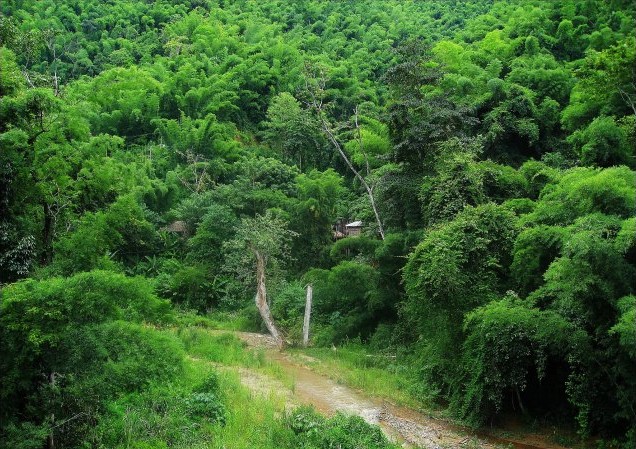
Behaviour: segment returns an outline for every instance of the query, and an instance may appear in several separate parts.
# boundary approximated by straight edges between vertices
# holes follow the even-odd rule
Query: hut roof
[[[162,229],[170,232],[183,233],[187,233],[188,231],[187,223],[184,221],[179,220],[171,223]]]
[[[362,227],[363,226],[363,222],[361,221],[355,221],[345,225],[345,227],[350,228],[358,227]]]

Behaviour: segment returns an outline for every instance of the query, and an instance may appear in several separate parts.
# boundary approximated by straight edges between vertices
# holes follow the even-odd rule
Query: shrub
[[[287,425],[297,434],[300,446],[321,449],[330,449],[334,448],[345,449],[387,449],[399,447],[390,443],[383,434],[379,427],[368,424],[361,417],[344,415],[339,413],[332,417],[327,419],[318,414],[313,408],[304,406],[296,409],[286,419]]]
[[[330,270],[313,269],[305,275],[305,280],[312,283],[314,287],[314,298],[321,298],[315,302],[314,319],[319,323],[328,323],[333,327],[332,332],[327,330],[324,336],[331,335],[324,343],[338,342],[347,338],[354,338],[358,336],[366,338],[370,335],[380,318],[376,311],[381,310],[378,303],[380,299],[377,289],[379,274],[376,269],[368,265],[355,262],[346,261],[341,263]]]
[[[187,398],[186,399],[186,409],[190,416],[194,418],[204,418],[214,422],[218,422],[224,425],[226,418],[226,410],[218,396],[212,393],[194,393]]]
[[[480,424],[503,410],[505,397],[511,397],[512,402],[523,410],[525,400],[536,405],[538,396],[547,403],[557,397],[565,399],[565,381],[587,346],[587,336],[555,312],[535,310],[511,296],[501,301],[495,301],[468,314],[465,321],[466,340],[463,345],[462,374],[452,384],[452,407],[469,422]],[[555,367],[569,364],[571,368],[562,374]],[[548,372],[553,376],[546,379]]]
[[[55,437],[60,447],[75,441],[80,441],[98,418],[105,402],[119,395],[143,389],[153,381],[174,378],[181,370],[182,351],[178,342],[141,323],[148,320],[165,321],[170,319],[169,304],[153,295],[151,284],[141,278],[130,278],[111,272],[95,271],[76,275],[67,279],[27,280],[4,288],[0,305],[0,337],[3,342],[4,355],[0,361],[0,400],[3,404],[0,420],[8,424],[19,415],[23,426],[29,424],[32,430],[42,426],[49,427],[48,417],[54,415],[56,423],[67,422],[55,427]],[[35,439],[40,432],[30,432]]]
[[[225,425],[227,412],[224,404],[222,398],[218,376],[216,372],[212,372],[199,384],[193,390],[190,396],[186,398],[186,408],[188,413],[195,418],[204,418],[212,422],[217,422]]]
[[[374,252],[381,242],[377,240],[362,236],[355,237],[350,237],[339,240],[334,243],[330,251],[330,257],[335,261],[340,262],[344,260],[358,260],[369,261],[373,259]]]
[[[630,148],[625,130],[617,123],[613,117],[598,117],[585,129],[576,131],[568,138],[568,142],[572,145],[575,151],[578,155],[583,165],[595,165],[603,167],[608,167],[621,164],[630,164],[632,161],[632,148]]]

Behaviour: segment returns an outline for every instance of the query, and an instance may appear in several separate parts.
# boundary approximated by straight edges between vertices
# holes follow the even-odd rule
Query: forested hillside
[[[445,409],[446,416],[470,426],[499,425],[512,416],[530,423],[576,429],[582,442],[626,449],[636,447],[636,5],[630,0],[520,0],[334,1],[112,0],[8,1],[0,3],[0,447],[14,448],[118,447],[123,448],[222,447],[209,443],[234,413],[216,373],[199,380],[184,352],[197,343],[192,324],[232,318],[251,330],[280,332],[280,346],[300,344],[307,283],[313,285],[312,344],[317,347],[357,344],[381,354],[400,354],[380,364],[388,372],[404,372],[410,396]],[[384,447],[379,436],[348,421],[320,421],[321,438],[302,414],[264,435],[259,447],[331,448],[340,434],[376,435],[343,447]],[[143,425],[129,426],[130,413],[155,413]],[[361,235],[347,235],[345,224],[361,222]]]

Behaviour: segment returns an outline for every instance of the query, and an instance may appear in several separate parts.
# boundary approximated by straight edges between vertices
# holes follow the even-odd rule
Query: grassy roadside
[[[227,406],[227,416],[225,425],[216,427],[211,438],[199,447],[214,448],[250,449],[257,447],[265,449],[273,449],[285,447],[289,447],[295,437],[292,431],[286,426],[284,421],[285,405],[284,400],[272,395],[266,397],[254,395],[245,387],[241,384],[237,371],[220,371],[220,388],[224,396],[224,402]],[[192,360],[188,362],[194,372],[204,372],[210,365],[204,360]]]
[[[399,354],[378,352],[370,350],[369,346],[354,341],[335,348],[290,348],[286,351],[296,362],[307,366],[316,372],[325,375],[339,383],[364,392],[368,395],[387,400],[392,403],[417,409],[425,409],[430,413],[438,414],[441,409],[428,399],[428,393],[417,380],[418,376],[413,364]],[[180,328],[192,329],[197,328],[202,330],[196,331],[189,330],[190,336],[181,336],[187,346],[188,351],[199,356],[211,357],[216,362],[236,365],[239,360],[233,355],[236,350],[231,347],[224,348],[223,358],[218,354],[205,354],[212,346],[199,344],[198,340],[203,334],[205,329],[213,329],[217,331],[254,331],[253,324],[244,314],[216,312],[205,317],[193,315],[181,315]],[[284,382],[283,374],[277,372],[277,365],[267,361],[262,351],[252,350],[247,353],[255,354],[256,360],[241,360],[243,366],[260,369],[266,374],[273,375]],[[231,336],[218,337],[222,340]]]
[[[164,449],[209,448],[246,449],[256,447],[266,449],[291,448],[296,437],[284,420],[284,402],[271,395],[267,397],[255,396],[241,384],[237,369],[218,369],[220,365],[234,367],[244,366],[263,367],[263,357],[245,349],[239,340],[232,336],[216,335],[201,329],[185,328],[172,328],[161,331],[173,338],[180,338],[186,351],[181,375],[170,383],[148,385],[143,391],[120,398],[108,404],[107,413],[89,436],[93,447],[107,447],[121,449]]]
[[[151,384],[139,392],[122,397],[108,403],[106,411],[87,439],[90,447],[122,449],[295,449],[299,448],[316,449],[343,448],[398,449],[387,442],[378,427],[368,425],[361,418],[338,415],[326,419],[307,406],[290,411],[284,394],[266,391],[257,393],[243,384],[242,374],[245,370],[262,374],[285,381],[290,381],[277,363],[268,360],[262,350],[249,348],[235,336],[204,327],[179,325],[157,330],[182,345],[184,352],[181,374],[170,382]]]
[[[295,363],[307,366],[314,371],[369,396],[385,400],[392,404],[417,410],[431,417],[442,419],[461,426],[461,422],[452,419],[444,408],[431,400],[432,394],[418,379],[417,365],[405,355],[397,351],[377,351],[354,340],[335,348],[290,348],[285,352]],[[254,330],[244,325],[244,315],[218,316],[208,317],[190,317],[185,320],[197,319],[197,323],[180,323],[178,334],[191,358],[207,360],[227,366],[242,366],[280,380],[287,388],[294,390],[293,379],[275,362],[268,359],[263,350],[247,348],[245,343],[229,333],[223,334],[221,330]],[[490,429],[486,432],[496,438],[531,439],[540,444],[551,442],[568,447],[579,446],[580,441],[571,429],[537,422],[522,422],[514,417],[514,425],[498,429]],[[217,322],[227,319],[220,331]]]
[[[312,370],[369,396],[382,399],[398,406],[403,406],[417,410],[429,416],[447,421],[459,426],[467,425],[452,418],[445,409],[430,399],[424,386],[417,382],[417,373],[408,360],[398,354],[373,351],[370,347],[354,341],[346,343],[336,348],[297,348],[288,350],[295,362],[307,366]],[[501,440],[504,446],[507,440],[525,441],[530,445],[544,446],[553,444],[566,447],[593,447],[595,443],[591,440],[581,441],[572,428],[564,425],[550,425],[536,421],[524,422],[518,418],[511,418],[504,428],[483,430],[483,434]]]
[[[419,383],[415,380],[417,376],[412,366],[395,354],[371,352],[367,346],[355,342],[351,342],[336,348],[321,348],[291,349],[290,353],[296,362],[304,364],[313,370],[329,377],[337,382],[363,392],[368,395],[386,400],[397,405],[437,412],[438,410],[427,398]]]
[[[248,368],[258,373],[270,376],[282,382],[288,389],[293,390],[294,384],[293,378],[282,369],[278,364],[267,359],[263,349],[249,348],[243,341],[231,334],[199,327],[189,327],[183,328],[179,327],[171,330],[178,336],[185,346],[186,352],[191,360],[199,360],[216,365],[221,365],[225,367],[236,367]]]
[[[274,394],[263,396],[254,394],[242,384],[236,371],[220,370],[220,386],[228,411],[225,425],[216,427],[213,438],[201,446],[190,445],[194,448],[243,449],[259,448],[264,449],[327,449],[335,447],[349,449],[364,447],[370,449],[399,449],[397,445],[390,444],[377,426],[371,426],[358,417],[349,417],[339,414],[327,419],[316,413],[312,408],[300,407],[291,412],[287,411],[285,397]],[[213,366],[242,367],[271,376],[285,383],[293,382],[277,363],[268,360],[262,349],[248,348],[245,343],[233,335],[200,328],[173,329],[183,342],[188,356],[188,364],[193,373],[203,374]]]

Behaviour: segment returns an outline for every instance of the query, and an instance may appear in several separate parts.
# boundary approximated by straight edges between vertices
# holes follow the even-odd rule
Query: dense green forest
[[[331,347],[356,342],[380,353],[401,354],[386,371],[407,369],[411,395],[446,408],[449,417],[471,426],[495,425],[510,416],[577,429],[581,439],[612,447],[636,448],[636,7],[631,0],[431,0],[423,1],[73,0],[5,1],[0,7],[0,445],[9,448],[89,448],[239,447],[206,444],[233,415],[223,380],[213,370],[201,378],[193,373],[184,351],[197,339],[192,324],[210,317],[237,317],[245,330],[266,331],[253,295],[281,334],[280,344],[300,343],[307,283],[313,285],[312,345]],[[306,410],[278,422],[257,447],[386,447],[382,435],[349,417],[323,418]],[[337,238],[336,225],[362,220],[362,235]],[[144,425],[127,425],[131,413],[143,414]]]

